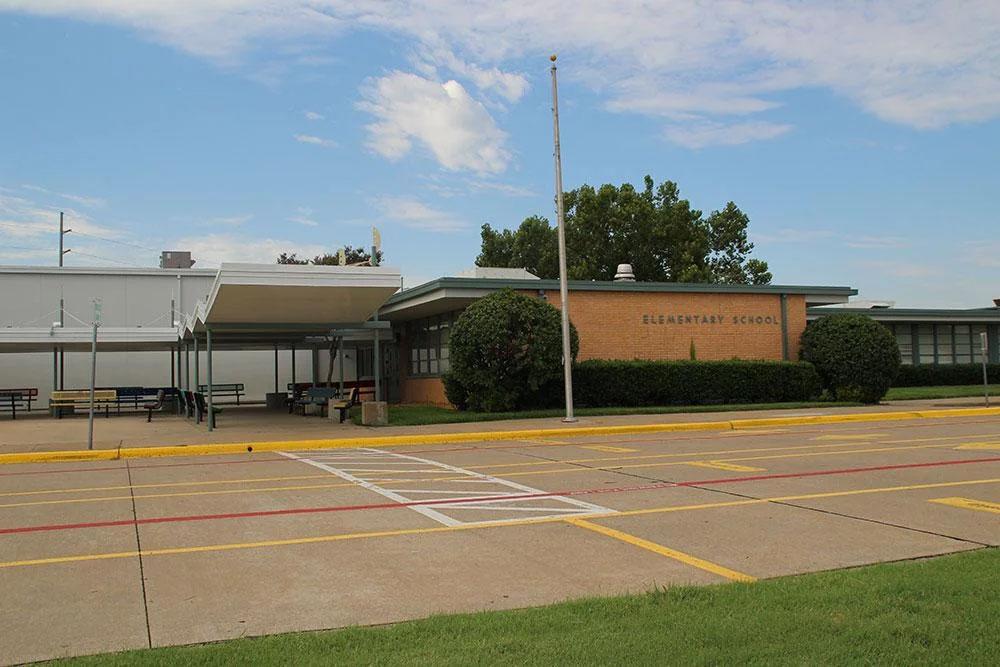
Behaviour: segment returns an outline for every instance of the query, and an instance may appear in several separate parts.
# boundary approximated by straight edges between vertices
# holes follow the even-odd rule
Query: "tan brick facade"
[[[571,318],[579,334],[580,348],[578,359],[669,360],[689,359],[693,341],[697,360],[748,359],[782,360],[783,354],[781,294],[574,290],[569,293]],[[447,405],[442,384],[438,378],[407,378],[409,353],[406,338],[400,338],[400,397],[402,402]],[[803,295],[786,295],[787,359],[798,359],[799,339],[806,325],[806,303]],[[547,301],[559,309],[560,301],[558,290],[548,290],[544,293]],[[538,296],[538,291],[525,293]]]

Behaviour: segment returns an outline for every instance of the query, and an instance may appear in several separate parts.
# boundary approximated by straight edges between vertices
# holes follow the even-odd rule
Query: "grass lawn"
[[[820,665],[859,664],[997,664],[997,621],[1000,617],[1000,549],[991,549],[931,559],[761,581],[756,583],[674,588],[633,596],[583,600],[523,610],[434,617],[396,625],[234,640],[213,644],[112,654],[70,661],[86,665],[374,664],[391,665],[715,664]]]
[[[983,397],[983,384],[977,385],[939,386],[905,387],[891,388],[886,396],[886,400],[938,399],[943,398],[974,397]],[[989,392],[991,397],[997,397],[1000,392],[1000,385],[990,385]]]
[[[389,410],[389,425],[393,426],[462,423],[501,420],[561,417],[564,413],[563,408],[494,413],[460,411],[436,406],[412,404],[414,405],[390,405]],[[789,409],[851,406],[859,404],[823,401],[819,402],[797,402],[758,404],[735,404],[680,406],[577,408],[574,413],[578,416],[630,415],[719,412],[725,411]],[[351,410],[351,419],[356,425],[361,425],[361,411],[359,406]]]

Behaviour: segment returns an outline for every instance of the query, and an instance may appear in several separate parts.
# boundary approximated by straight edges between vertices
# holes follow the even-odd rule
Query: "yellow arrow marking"
[[[594,445],[592,446],[583,446],[582,448],[596,451],[614,453],[632,453],[640,450],[630,448],[610,446],[600,445]]]
[[[959,497],[947,497],[945,498],[932,499],[928,502],[931,502],[961,508],[986,512],[991,513],[1000,514],[1000,504],[991,502]]]
[[[736,464],[717,461],[697,461],[686,463],[689,465],[700,467],[717,469],[736,472],[754,472],[765,471],[765,468],[755,467]]]

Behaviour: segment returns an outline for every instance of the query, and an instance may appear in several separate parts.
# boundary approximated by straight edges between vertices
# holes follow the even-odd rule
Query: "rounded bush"
[[[445,380],[446,395],[458,409],[493,412],[549,405],[559,398],[558,382],[562,374],[561,313],[546,301],[505,289],[482,298],[470,305],[455,322],[449,341],[451,370]],[[579,346],[577,333],[571,325],[571,350],[574,360]]]
[[[814,364],[825,387],[836,400],[877,404],[892,384],[900,368],[900,354],[895,338],[889,329],[866,315],[841,313],[824,317],[809,324],[803,334],[801,341],[801,358]]]

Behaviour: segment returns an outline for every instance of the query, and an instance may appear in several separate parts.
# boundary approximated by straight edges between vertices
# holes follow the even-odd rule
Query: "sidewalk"
[[[150,424],[145,421],[144,415],[132,414],[95,419],[95,450],[113,450],[142,447],[232,444],[251,446],[255,443],[357,439],[379,439],[410,436],[422,439],[437,436],[453,439],[455,435],[466,433],[509,433],[517,431],[558,430],[589,428],[641,428],[653,425],[706,424],[739,420],[763,420],[779,418],[804,418],[944,410],[948,409],[982,407],[981,399],[960,398],[953,399],[898,401],[875,406],[815,408],[775,410],[601,416],[583,417],[573,424],[567,424],[556,418],[545,418],[377,428],[356,426],[350,423],[340,424],[320,417],[305,417],[270,411],[260,407],[228,407],[220,417],[217,429],[210,433],[205,426],[175,415],[156,415]],[[0,455],[13,453],[82,450],[87,449],[87,419],[82,417],[55,419],[40,414],[0,424]]]

